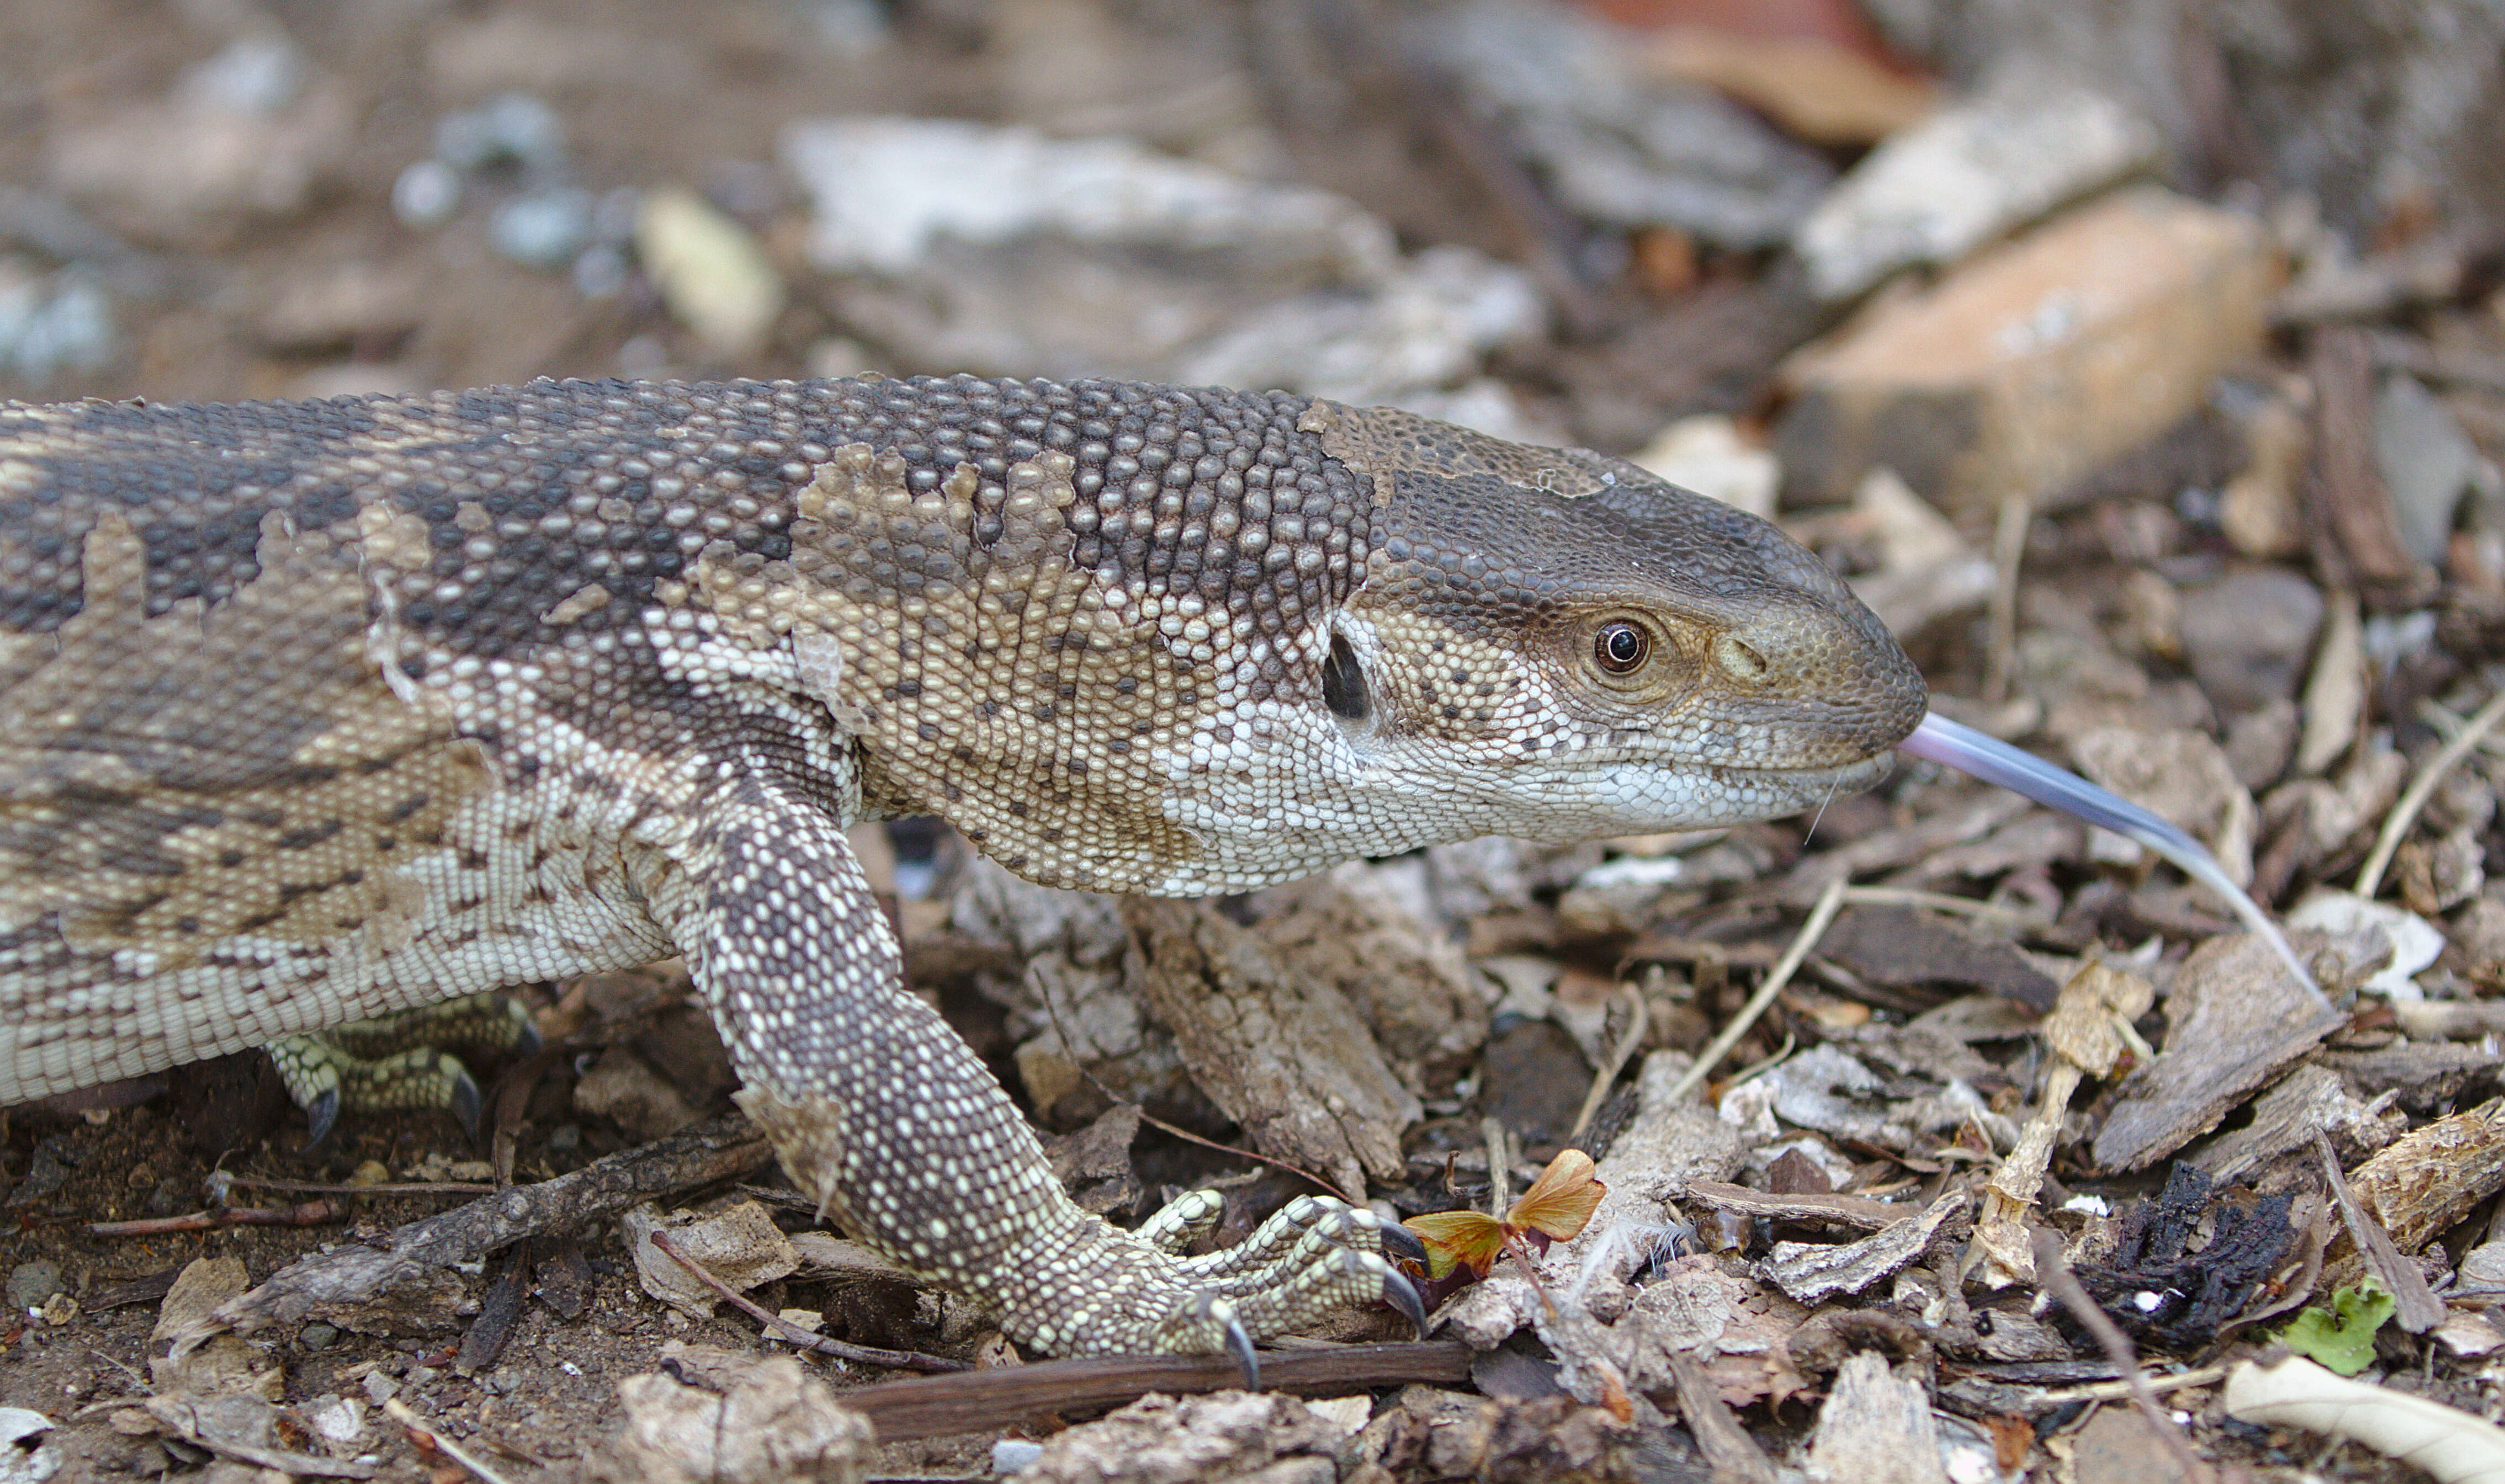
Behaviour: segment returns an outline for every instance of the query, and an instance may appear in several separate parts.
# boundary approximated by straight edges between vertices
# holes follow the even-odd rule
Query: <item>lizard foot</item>
[[[266,1047],[292,1100],[307,1113],[312,1147],[323,1143],[342,1113],[441,1108],[452,1113],[474,1138],[483,1112],[482,1092],[461,1060],[437,1048],[439,1044],[458,1044],[499,1053],[535,1051],[541,1038],[527,1011],[510,996],[490,992],[423,1007],[398,1014],[344,1024],[320,1033],[287,1038]]]
[[[1188,1268],[1208,1278],[1217,1278],[1283,1265],[1293,1267],[1309,1263],[1329,1248],[1373,1253],[1389,1248],[1395,1255],[1424,1260],[1424,1248],[1413,1233],[1395,1223],[1388,1223],[1371,1211],[1332,1198],[1307,1195],[1294,1198],[1240,1244],[1185,1261]],[[1162,1217],[1199,1196],[1214,1205],[1223,1204],[1217,1192],[1201,1191],[1180,1198],[1151,1219],[1139,1234],[1154,1243],[1149,1231]]]
[[[1131,1233],[1134,1238],[1182,1259],[1181,1270],[1221,1296],[1236,1299],[1312,1283],[1311,1274],[1328,1269],[1334,1252],[1367,1256],[1388,1249],[1395,1255],[1424,1262],[1425,1246],[1403,1226],[1386,1222],[1373,1212],[1331,1197],[1298,1196],[1239,1244],[1196,1256],[1185,1255],[1186,1247],[1215,1230],[1223,1213],[1223,1194],[1200,1189],[1176,1198]],[[1411,1317],[1423,1331],[1423,1315],[1414,1312],[1417,1296],[1395,1270],[1395,1282],[1359,1299],[1379,1297]],[[1324,1309],[1342,1306],[1335,1298],[1323,1303]]]
[[[1041,1257],[1004,1322],[1007,1330],[1054,1354],[1231,1352],[1244,1370],[1248,1388],[1258,1388],[1257,1340],[1297,1332],[1348,1308],[1382,1300],[1424,1329],[1425,1312],[1416,1288],[1377,1250],[1386,1222],[1336,1201],[1307,1200],[1275,1216],[1243,1244],[1196,1258],[1179,1258],[1109,1226],[1071,1234],[1078,1239]],[[1038,1299],[1050,1303],[1048,1312],[1037,1315]]]
[[[1217,1192],[1197,1190],[1174,1202],[1132,1234],[1100,1224],[1072,1231],[1043,1255],[1030,1276],[1046,1282],[1045,1295],[1063,1298],[1031,1331],[1036,1344],[1058,1353],[1135,1351],[1188,1353],[1233,1352],[1246,1370],[1249,1385],[1258,1379],[1252,1342],[1307,1328],[1339,1311],[1377,1301],[1390,1303],[1423,1331],[1425,1315],[1416,1288],[1382,1254],[1387,1245],[1405,1252],[1415,1238],[1370,1212],[1328,1197],[1298,1197],[1233,1247],[1196,1256],[1179,1255],[1185,1240],[1214,1226],[1223,1206]]]

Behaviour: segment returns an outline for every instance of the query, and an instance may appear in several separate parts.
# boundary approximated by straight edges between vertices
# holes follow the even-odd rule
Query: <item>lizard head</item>
[[[1922,677],[1891,635],[1822,562],[1763,520],[1592,452],[1524,447],[1396,411],[1316,406],[1325,449],[1374,480],[1374,543],[1362,580],[1333,616],[1321,679],[1325,706],[1362,765],[1471,814],[1475,830],[1560,838],[1708,825],[1791,813],[1884,778],[1892,747],[1923,720],[1928,694]]]

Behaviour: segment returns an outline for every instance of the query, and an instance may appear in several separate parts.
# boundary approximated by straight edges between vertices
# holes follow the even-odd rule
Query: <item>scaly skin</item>
[[[1592,453],[1520,447],[1408,415],[1268,393],[961,379],[699,385],[553,382],[485,392],[229,406],[0,406],[0,1105],[473,992],[685,954],[786,1168],[845,1227],[925,1275],[1000,1302],[1009,1332],[1054,1353],[1215,1349],[1391,1290],[1370,1216],[1303,1202],[1258,1238],[1260,1258],[1183,1259],[1079,1212],[1060,1191],[1017,1110],[938,1016],[900,986],[898,947],[844,840],[851,822],[935,812],[1013,870],[1057,886],[1178,895],[1242,891],[1365,856],[1492,832],[1570,839],[1785,814],[1875,780],[1925,706],[1923,682],[1884,629],[1817,561],[1761,522]]]

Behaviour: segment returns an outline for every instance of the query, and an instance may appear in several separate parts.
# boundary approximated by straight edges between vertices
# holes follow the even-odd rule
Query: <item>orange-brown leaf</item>
[[[1402,1223],[1419,1237],[1427,1250],[1429,1277],[1435,1280],[1447,1277],[1457,1265],[1464,1266],[1483,1279],[1491,1270],[1504,1243],[1504,1228],[1493,1218],[1473,1210],[1459,1210],[1412,1217]]]
[[[1506,1225],[1518,1230],[1535,1229],[1558,1241],[1570,1241],[1585,1229],[1606,1189],[1605,1184],[1596,1178],[1594,1161],[1582,1150],[1570,1148],[1559,1152],[1535,1183],[1508,1210]]]

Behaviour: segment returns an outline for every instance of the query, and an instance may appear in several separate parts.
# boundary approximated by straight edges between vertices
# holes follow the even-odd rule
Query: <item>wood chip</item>
[[[2144,1169],[2218,1124],[2227,1113],[2345,1022],[2339,1012],[2316,1010],[2266,943],[2248,935],[2210,938],[2178,969],[2168,1009],[2170,1024],[2165,1047],[2156,1060],[2127,1082],[2092,1148],[2099,1167],[2115,1172]]]
[[[1865,1230],[1881,1230],[1913,1214],[1906,1206],[1856,1195],[1829,1193],[1772,1195],[1724,1182],[1692,1181],[1684,1192],[1688,1199],[1715,1209],[1763,1219],[1824,1222]]]
[[[2058,985],[2013,944],[1969,931],[1939,916],[1905,907],[1851,908],[1832,926],[1820,940],[1819,952],[1858,975],[1887,986],[1940,984],[1985,990],[2040,1009],[2052,1007]]]
[[[1949,1484],[1926,1392],[1918,1382],[1893,1376],[1885,1358],[1875,1351],[1858,1351],[1843,1361],[1809,1448],[1808,1479],[1834,1484]]]
[[[1905,1216],[1871,1236],[1850,1243],[1837,1245],[1778,1242],[1761,1267],[1767,1279],[1798,1302],[1813,1304],[1839,1293],[1861,1291],[1919,1258],[1954,1218],[1963,1215],[1971,1199],[1964,1189],[1951,1189],[1918,1214]]]
[[[1361,1194],[1367,1174],[1390,1178],[1403,1170],[1400,1134],[1422,1115],[1419,1101],[1394,1077],[1370,1032],[1344,995],[1331,985],[1288,972],[1256,937],[1205,903],[1128,898],[1122,909],[1141,952],[1130,977],[1154,1015],[1169,1028],[1195,1081],[1263,1152],[1324,1174],[1344,1191]]]
[[[2308,1144],[2315,1130],[2324,1131],[2351,1150],[2377,1148],[2390,1141],[2393,1134],[2366,1111],[2368,1106],[2349,1092],[2344,1078],[2326,1066],[2303,1064],[2254,1101],[2250,1122],[2223,1135],[2192,1155],[2190,1161],[2222,1184],[2239,1182],[2272,1159]]]
[[[2364,330],[2339,327],[2315,335],[2310,371],[2315,390],[2314,460],[2307,487],[2315,529],[2314,553],[2319,569],[2357,585],[2412,586],[2423,573],[2402,543],[2392,497],[2376,466],[2373,437],[2373,360],[2371,339]]]
[[[2462,1219],[2481,1202],[2505,1187],[2505,1100],[2495,1100],[2409,1132],[2347,1176],[2355,1195],[2404,1252],[2414,1252]]]

